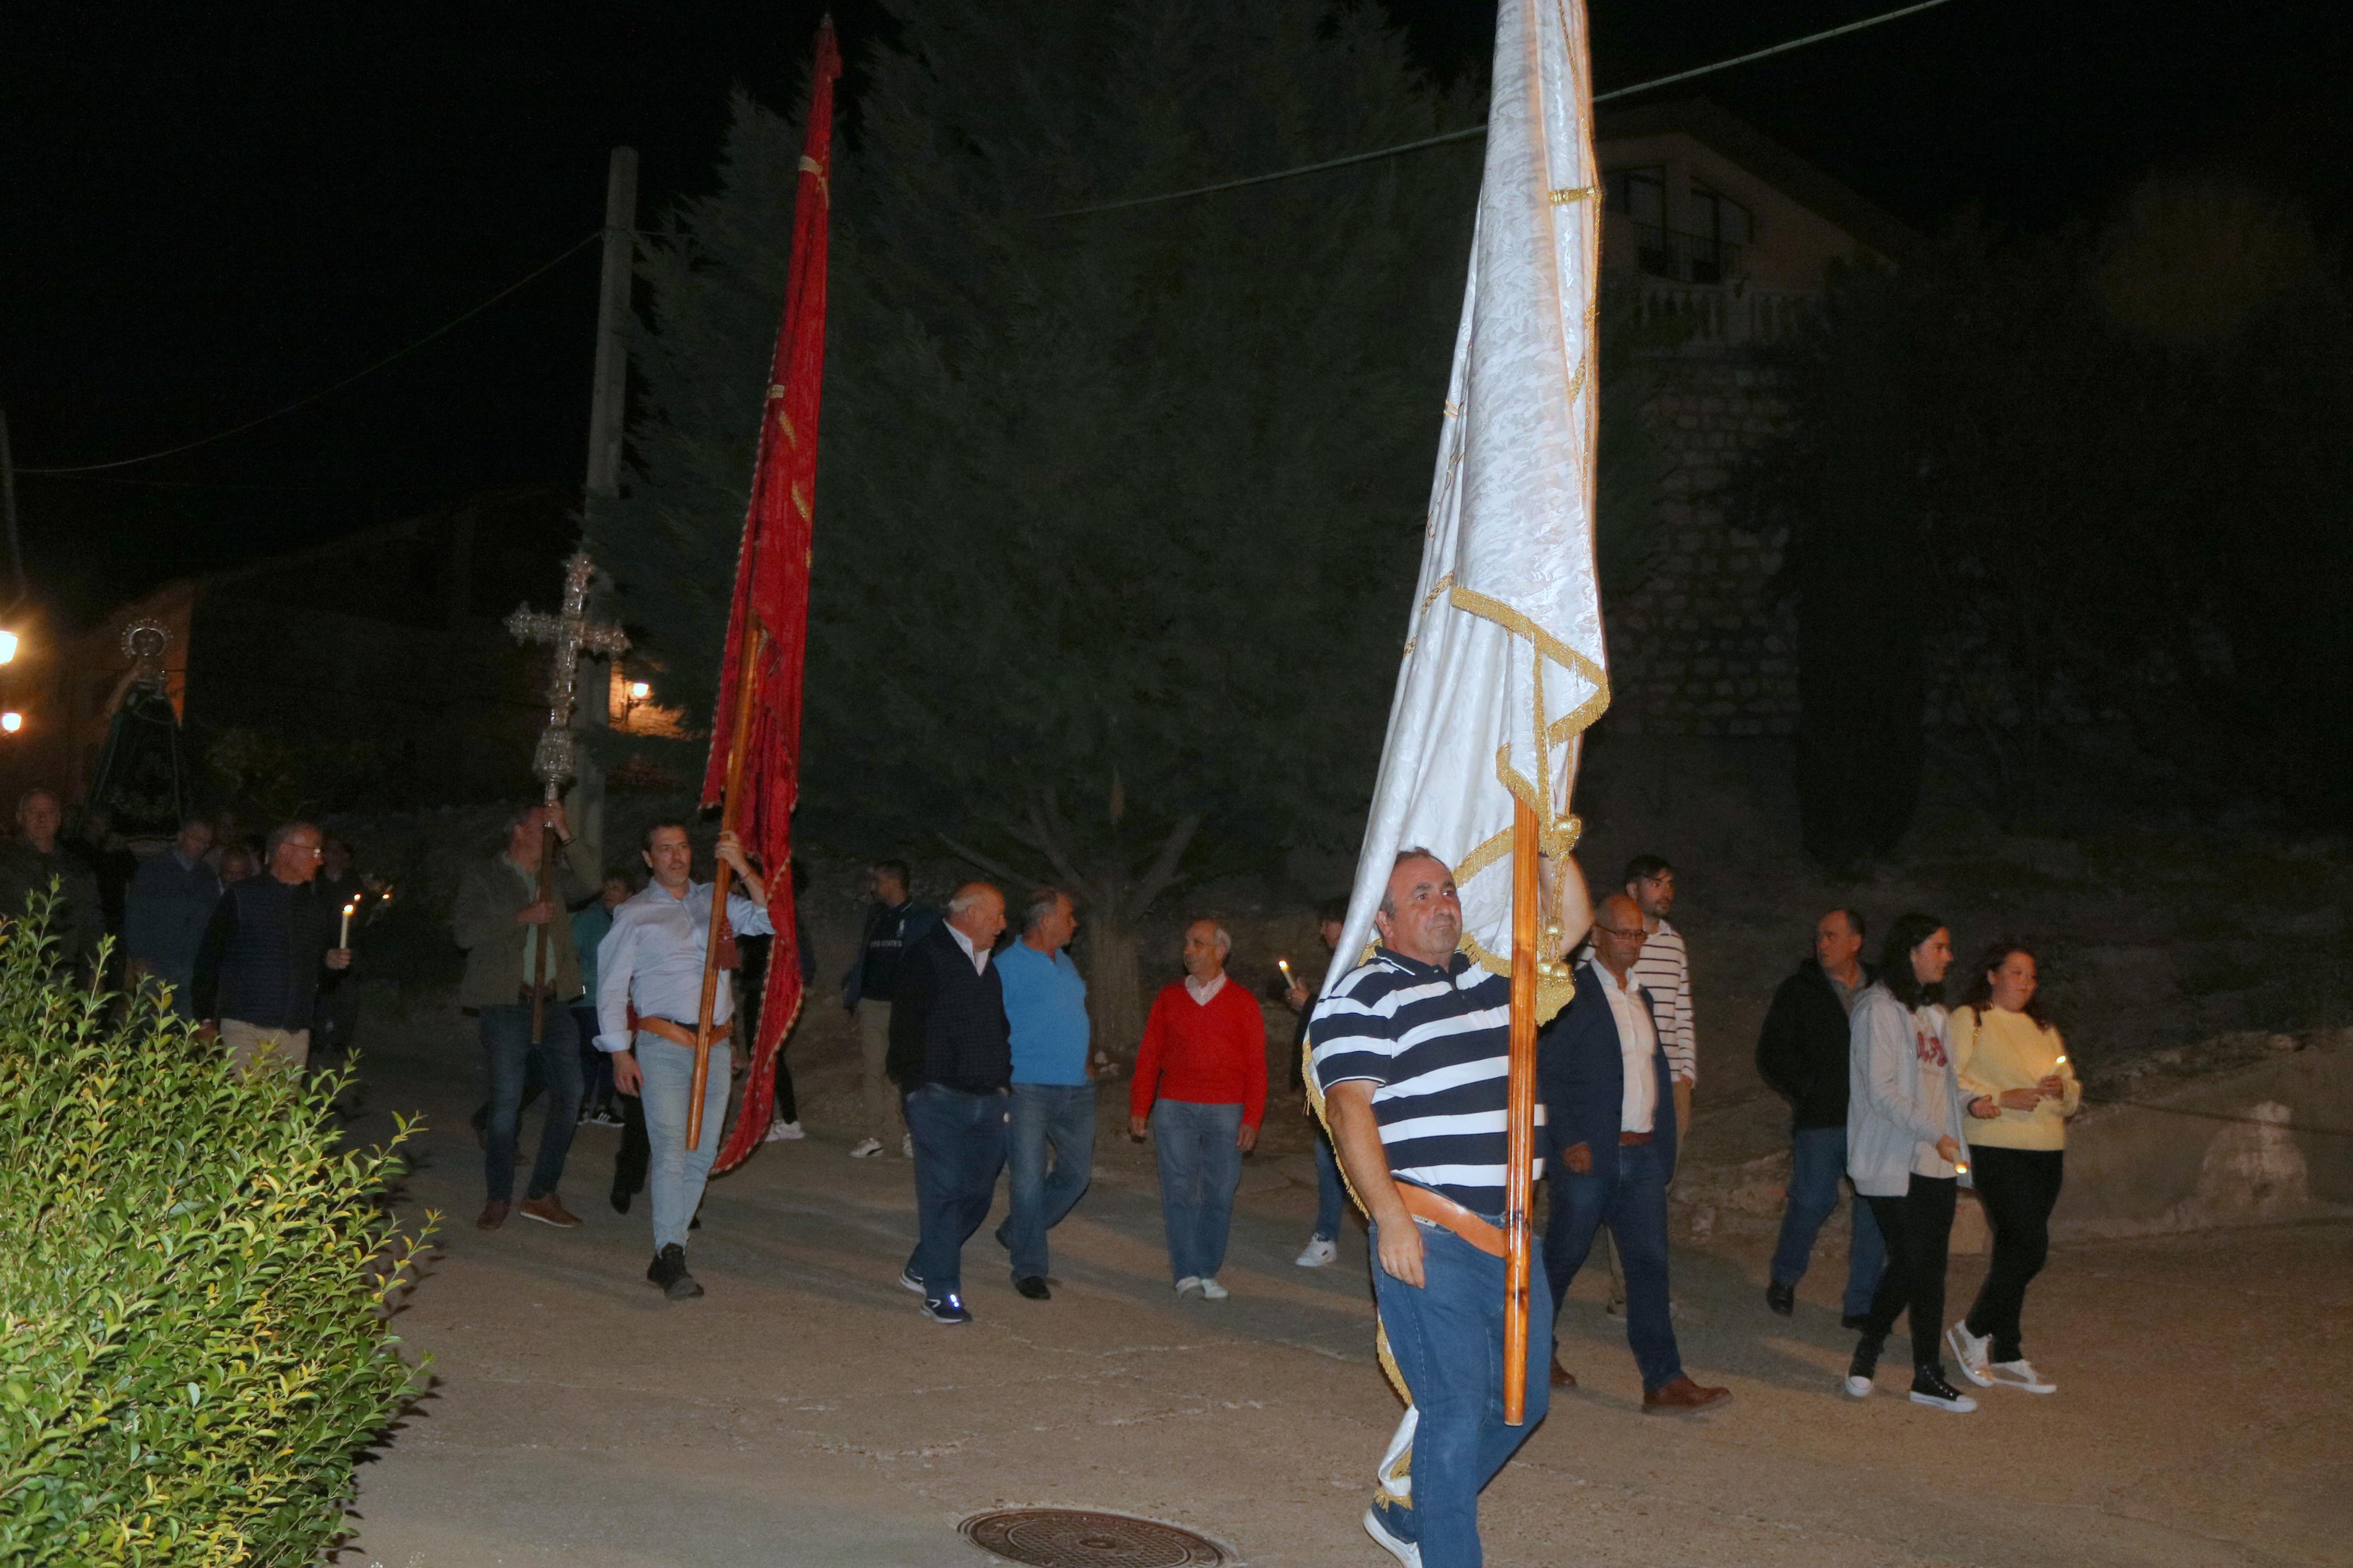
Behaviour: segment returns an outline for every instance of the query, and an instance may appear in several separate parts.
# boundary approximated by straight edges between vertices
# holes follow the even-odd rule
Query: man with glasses
[[[227,887],[206,930],[195,965],[194,1010],[208,1035],[217,1035],[240,1075],[267,1067],[300,1075],[307,1066],[313,1006],[322,973],[349,967],[351,952],[336,945],[338,910],[330,908],[312,885],[322,859],[322,831],[314,824],[297,821],[280,826],[268,838],[264,871]]]

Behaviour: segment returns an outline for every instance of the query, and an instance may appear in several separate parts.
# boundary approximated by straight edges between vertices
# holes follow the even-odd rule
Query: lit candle
[[[1291,971],[1286,958],[1278,958],[1278,966],[1284,977],[1288,985],[1296,988],[1297,983]]]
[[[351,921],[356,907],[355,902],[346,902],[343,909],[341,934],[338,943],[338,948],[348,948]]]

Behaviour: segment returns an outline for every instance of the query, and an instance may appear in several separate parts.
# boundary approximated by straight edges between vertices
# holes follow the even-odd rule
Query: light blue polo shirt
[[[1012,1082],[1049,1085],[1085,1084],[1090,1036],[1085,982],[1067,953],[1059,950],[1049,955],[1018,940],[992,959],[1000,975],[1005,1010],[1010,1028]]]

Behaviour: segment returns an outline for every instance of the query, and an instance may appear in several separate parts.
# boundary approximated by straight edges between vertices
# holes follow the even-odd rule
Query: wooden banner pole
[[[699,1148],[719,976],[719,936],[725,915],[732,869],[723,859],[715,868],[699,1013],[694,1036],[694,1061],[684,1145],[690,1151]],[[739,822],[741,789],[765,639],[764,628],[754,620],[747,632],[739,666],[738,698],[731,740],[721,824],[722,834],[733,834]]]
[[[1536,819],[1532,807],[1515,800],[1513,850],[1513,931],[1507,1082],[1506,1279],[1504,1359],[1503,1418],[1510,1426],[1525,1424],[1530,1298],[1532,1176],[1535,1083],[1537,933],[1540,925]]]

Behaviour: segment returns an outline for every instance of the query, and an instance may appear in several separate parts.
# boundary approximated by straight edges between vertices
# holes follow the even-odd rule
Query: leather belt
[[[1407,1182],[1394,1183],[1402,1204],[1409,1214],[1444,1227],[1484,1253],[1500,1258],[1507,1253],[1504,1231],[1462,1205],[1430,1190]]]
[[[1619,1142],[1621,1146],[1637,1146],[1650,1143],[1655,1135],[1651,1131],[1621,1131]]]
[[[665,1018],[640,1016],[636,1021],[636,1028],[653,1034],[670,1042],[690,1049],[696,1048],[697,1041],[693,1031],[681,1025]],[[713,1038],[718,1038],[719,1028],[714,1023]]]

